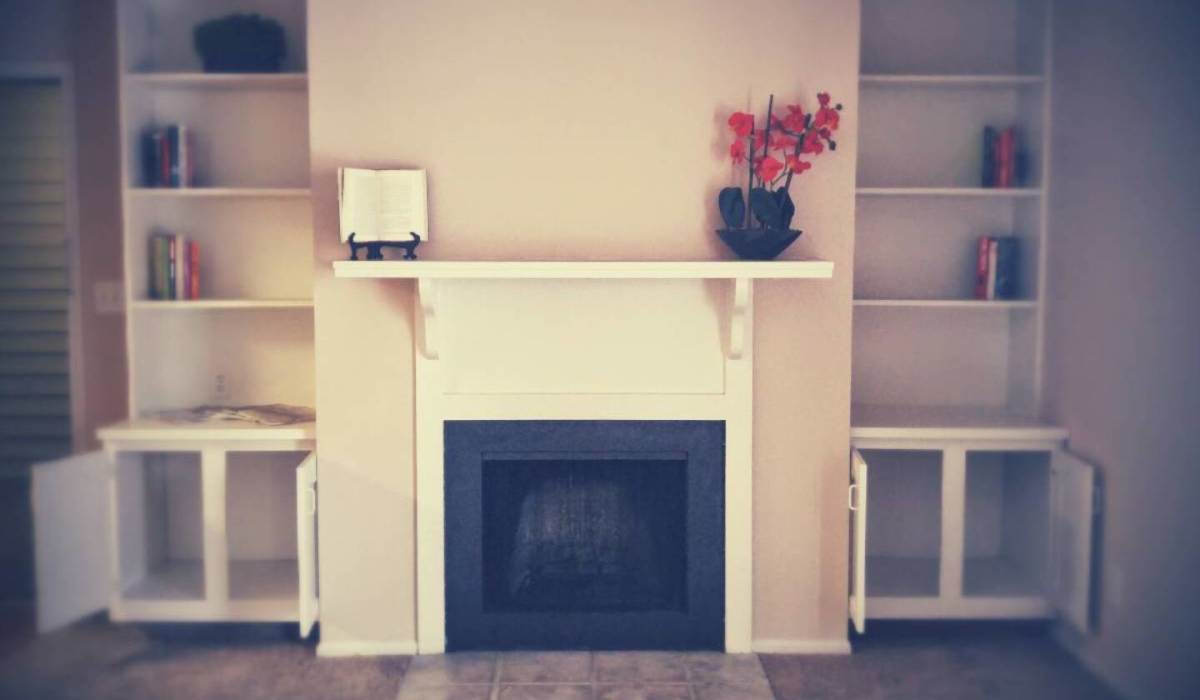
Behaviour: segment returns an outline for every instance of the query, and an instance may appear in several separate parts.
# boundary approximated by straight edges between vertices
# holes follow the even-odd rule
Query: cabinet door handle
[[[316,514],[317,506],[316,501],[317,497],[315,489],[311,487],[306,489],[306,506],[307,516],[311,517]]]
[[[857,484],[850,484],[848,491],[848,502],[849,510],[853,511],[857,511],[856,488]]]

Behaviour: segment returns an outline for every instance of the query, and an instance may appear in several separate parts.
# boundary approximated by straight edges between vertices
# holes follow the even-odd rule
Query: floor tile
[[[768,684],[761,684],[741,685],[724,683],[700,683],[693,686],[695,700],[775,700],[775,696]]]
[[[592,689],[590,685],[580,684],[534,684],[530,685],[512,684],[501,685],[499,696],[499,700],[592,700]]]
[[[455,685],[435,687],[404,686],[401,691],[398,700],[490,700],[493,687],[490,683],[485,685]]]
[[[564,683],[589,682],[591,677],[591,654],[587,652],[511,652],[500,655],[500,665],[499,678],[502,683]]]
[[[656,683],[686,683],[688,679],[685,657],[683,654],[663,652],[601,652],[594,655],[593,668],[594,678],[598,683],[640,681]]]
[[[496,659],[496,655],[489,653],[452,653],[439,655],[425,655],[414,657],[404,678],[404,686],[419,687],[432,687],[459,684],[489,684],[494,680]]]
[[[691,692],[688,684],[630,683],[619,684],[596,684],[596,700],[691,700]]]
[[[685,656],[691,681],[695,684],[721,684],[733,686],[763,686],[768,684],[765,673],[756,655],[749,654],[696,653]]]

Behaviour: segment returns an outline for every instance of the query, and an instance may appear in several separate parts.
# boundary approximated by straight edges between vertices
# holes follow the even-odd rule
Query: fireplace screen
[[[445,616],[447,649],[722,649],[724,636],[724,423],[712,421],[446,421],[445,434]]]
[[[589,611],[682,610],[686,602],[685,455],[677,459],[557,459],[485,460],[483,472],[484,524],[484,590],[486,611]]]

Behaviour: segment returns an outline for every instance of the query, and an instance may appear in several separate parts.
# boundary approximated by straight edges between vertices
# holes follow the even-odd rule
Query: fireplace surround
[[[722,421],[631,421],[494,420],[445,422],[445,529],[446,633],[448,650],[533,648],[546,649],[723,649],[724,639],[724,495],[725,427]]]

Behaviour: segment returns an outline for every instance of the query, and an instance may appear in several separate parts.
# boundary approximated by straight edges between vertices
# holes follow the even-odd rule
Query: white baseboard
[[[847,655],[851,653],[851,646],[848,640],[796,639],[757,639],[752,642],[752,648],[755,653],[774,654],[831,655]]]
[[[316,651],[318,656],[327,658],[357,656],[378,656],[417,655],[417,645],[415,640],[395,641],[364,641],[347,640],[343,641],[319,642]]]

